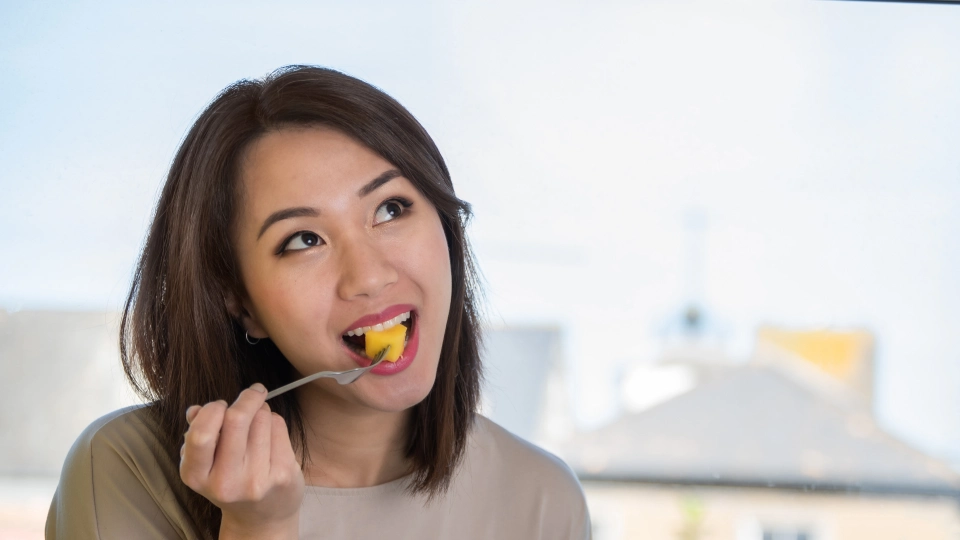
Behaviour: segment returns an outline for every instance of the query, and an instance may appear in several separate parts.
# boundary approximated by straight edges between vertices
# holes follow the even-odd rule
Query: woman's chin
[[[370,407],[385,412],[398,412],[409,409],[423,401],[432,389],[434,381],[433,376],[428,380],[412,380],[401,380],[408,378],[394,377],[385,377],[376,379],[369,378],[359,397]]]

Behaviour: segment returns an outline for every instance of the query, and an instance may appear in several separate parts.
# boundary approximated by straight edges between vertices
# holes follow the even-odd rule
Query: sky
[[[664,329],[692,295],[707,308],[733,357],[748,357],[759,324],[798,328],[866,328],[877,335],[877,414],[887,428],[933,454],[960,464],[960,281],[960,212],[960,10],[950,6],[802,0],[721,2],[702,0],[598,2],[210,2],[0,2],[0,228],[0,309],[120,309],[166,168],[183,136],[201,109],[227,84],[297,62],[329,66],[369,81],[397,98],[426,126],[448,161],[458,194],[473,204],[475,216],[469,231],[486,285],[486,316],[491,325],[555,325],[563,328],[571,395],[582,428],[600,426],[618,414],[617,386],[626,372],[656,360]],[[690,223],[701,224],[701,249],[689,256]]]

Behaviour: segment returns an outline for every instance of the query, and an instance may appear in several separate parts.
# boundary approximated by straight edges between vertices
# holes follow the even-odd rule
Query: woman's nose
[[[338,285],[338,294],[342,299],[347,300],[360,296],[376,297],[384,288],[398,281],[398,272],[385,255],[379,246],[372,242],[360,240],[356,240],[343,245],[341,251],[341,266],[340,279]]]

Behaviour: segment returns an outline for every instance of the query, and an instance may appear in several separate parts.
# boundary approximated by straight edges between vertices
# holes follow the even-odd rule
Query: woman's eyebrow
[[[286,219],[297,217],[317,217],[320,213],[317,209],[309,207],[294,207],[277,211],[268,216],[261,227],[257,237],[257,241],[270,226],[279,221]],[[402,176],[401,172],[395,169],[391,169],[382,173],[358,190],[358,197],[363,197],[371,193],[381,186],[393,179]]]
[[[361,198],[371,193],[384,184],[395,178],[402,176],[402,174],[399,170],[391,169],[382,173],[360,189],[357,194]]]
[[[267,217],[262,226],[257,237],[258,241],[270,225],[282,220],[297,217],[318,217],[320,212],[317,209],[309,207],[294,207],[276,211]]]

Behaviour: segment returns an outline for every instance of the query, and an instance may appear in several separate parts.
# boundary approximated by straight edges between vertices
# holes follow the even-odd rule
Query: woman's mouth
[[[347,348],[361,356],[368,357],[366,349],[366,334],[371,331],[380,332],[394,327],[399,324],[406,326],[406,334],[404,340],[404,349],[412,336],[416,318],[416,312],[412,310],[400,314],[387,321],[370,326],[363,326],[352,329],[345,333],[342,338]]]

